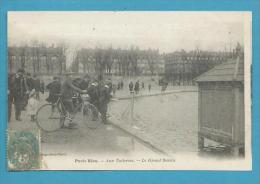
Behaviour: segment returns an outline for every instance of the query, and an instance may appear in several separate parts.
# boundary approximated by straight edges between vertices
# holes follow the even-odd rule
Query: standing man
[[[52,114],[54,111],[54,105],[57,101],[59,96],[57,95],[61,93],[61,85],[60,78],[58,77],[54,77],[52,82],[47,85],[46,88],[47,90],[48,88],[49,94],[49,95],[47,99],[45,100],[52,104]]]
[[[110,86],[111,82],[109,81],[105,82],[103,79],[102,75],[99,76],[98,91],[99,96],[98,99],[98,109],[101,114],[103,123],[106,124],[107,122],[107,114],[108,104],[112,96],[111,97],[111,92],[112,90]]]
[[[121,84],[121,88],[123,91],[124,83],[122,80],[121,82],[120,86]]]
[[[142,83],[142,89],[144,89],[145,88],[144,83],[143,81]]]
[[[149,83],[148,88],[150,93],[151,88],[151,84]]]
[[[140,89],[139,85],[139,81],[138,80],[135,84],[134,88],[135,94],[138,94],[139,92],[139,87]]]
[[[132,80],[129,84],[129,88],[130,94],[133,90],[133,84]]]
[[[84,90],[83,90],[73,84],[73,79],[72,81],[71,75],[74,73],[70,72],[68,72],[65,74],[65,78],[66,77],[64,82],[62,85],[61,89],[62,101],[64,105],[64,106],[63,112],[65,113],[66,111],[70,114],[68,115],[73,117],[75,115],[73,101],[73,97],[75,92],[78,93],[85,93],[88,91]],[[71,122],[66,126],[67,125],[63,125],[67,128],[73,128],[76,124]]]
[[[13,96],[13,82],[14,78],[13,80],[14,75],[12,74],[8,74],[8,121],[10,121],[11,117],[12,110]]]
[[[113,95],[117,94],[116,93],[116,84],[113,84],[112,87]]]
[[[26,80],[25,75],[25,70],[21,68],[17,71],[13,84],[13,89],[15,112],[15,119],[18,121],[22,121],[21,116],[21,111],[25,110],[25,108],[28,102],[28,97],[29,91]]]

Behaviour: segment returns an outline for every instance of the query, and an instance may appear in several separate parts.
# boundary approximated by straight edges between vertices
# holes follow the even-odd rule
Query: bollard
[[[134,91],[131,91],[131,117],[132,125],[133,127],[134,113]]]
[[[134,91],[131,91],[131,125],[134,129]],[[134,139],[133,137],[131,141],[132,143],[132,150],[134,151],[135,150],[135,146]]]

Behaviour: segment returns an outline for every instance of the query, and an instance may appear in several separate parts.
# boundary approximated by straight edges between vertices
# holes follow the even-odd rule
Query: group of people
[[[12,112],[12,105],[14,104],[15,115],[15,119],[18,121],[22,121],[21,116],[21,112],[26,110],[26,108],[28,113],[31,117],[31,120],[34,121],[35,119],[35,108],[33,108],[37,103],[40,99],[40,93],[44,93],[44,82],[36,75],[31,76],[31,74],[27,72],[27,74],[23,68],[19,69],[16,74],[9,74],[8,77],[8,120],[10,121],[11,116]]]
[[[77,103],[73,97],[78,96],[82,94],[88,94],[90,98],[90,103],[94,105],[98,110],[101,114],[103,122],[106,123],[107,111],[108,104],[111,97],[112,88],[112,84],[111,79],[104,80],[102,75],[95,77],[91,77],[87,74],[81,77],[76,78],[70,77],[74,74],[70,72],[64,74],[65,78],[62,83],[59,77],[54,77],[54,80],[49,84],[45,88],[49,90],[49,96],[46,100],[51,103],[56,103],[59,97],[57,94],[61,95],[62,104],[64,105],[64,109],[61,109],[65,112],[68,112],[72,117],[76,113],[75,110],[76,103]],[[73,122],[63,126],[70,128],[76,126]]]
[[[111,79],[105,80],[102,75],[91,77],[87,74],[81,77],[76,78],[72,77],[73,73],[69,72],[65,73],[63,77],[59,76],[55,76],[51,82],[45,86],[44,82],[40,78],[35,75],[31,76],[30,74],[25,72],[26,71],[22,68],[18,69],[17,73],[13,75],[9,74],[8,77],[8,117],[10,122],[12,108],[12,104],[14,104],[15,114],[15,119],[18,121],[22,121],[21,112],[26,110],[31,117],[31,121],[35,121],[36,112],[38,108],[40,97],[40,93],[44,93],[45,88],[49,91],[49,95],[46,100],[50,103],[55,104],[60,96],[64,106],[64,110],[73,116],[75,105],[74,99],[73,97],[77,94],[88,94],[91,102],[98,110],[101,113],[103,122],[106,123],[106,116],[108,104],[111,97],[112,89],[112,83]]]
[[[134,93],[133,92],[136,94],[139,94],[140,89],[144,90],[145,88],[145,84],[144,82],[140,82],[139,80],[135,82],[135,85],[131,80],[129,84],[129,89],[130,93]],[[151,84],[149,82],[148,87],[149,93],[151,89]]]

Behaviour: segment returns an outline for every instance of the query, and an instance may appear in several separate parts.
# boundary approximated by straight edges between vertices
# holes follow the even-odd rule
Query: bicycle
[[[75,97],[73,97],[74,108],[73,113],[69,113],[66,109],[63,101],[62,100],[61,94],[57,94],[58,98],[56,102],[54,104],[50,103],[45,104],[40,107],[39,108],[36,113],[36,121],[37,125],[42,131],[49,132],[53,132],[58,130],[65,126],[65,122],[66,120],[70,122],[71,123],[73,122],[75,117],[78,112],[81,112],[83,116],[83,121],[88,128],[95,129],[101,124],[102,118],[100,113],[96,107],[87,100],[83,100],[81,96],[79,94]]]

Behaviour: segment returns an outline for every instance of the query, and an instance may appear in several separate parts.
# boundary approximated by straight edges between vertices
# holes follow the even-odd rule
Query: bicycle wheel
[[[63,124],[62,118],[61,116],[61,112],[58,106],[56,105],[53,106],[52,104],[45,104],[39,108],[36,114],[36,121],[39,128],[44,131],[48,132],[52,132],[57,130],[61,128]]]
[[[88,103],[90,104],[85,104],[83,108],[83,121],[86,125],[88,128],[95,129],[99,127],[102,123],[101,124],[102,120],[101,115],[97,108],[92,104]]]

